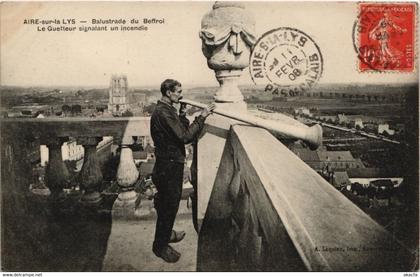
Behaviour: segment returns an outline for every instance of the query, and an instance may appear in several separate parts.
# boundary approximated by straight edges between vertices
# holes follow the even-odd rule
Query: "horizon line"
[[[82,87],[91,88],[104,89],[109,88],[109,85],[49,85],[28,85],[0,84],[0,88],[14,87],[21,88],[57,88],[55,89],[62,88],[84,88]],[[382,83],[383,82],[377,83],[349,82],[343,83],[333,82],[326,83],[320,83],[315,86],[330,85],[369,85],[392,86],[404,86],[419,85],[419,82],[404,82]],[[186,88],[209,87],[219,87],[217,83],[215,84],[182,84],[182,86]],[[160,85],[132,85],[127,88],[141,88],[145,89],[154,88],[160,88]],[[250,84],[238,84],[238,87],[251,86],[260,87],[264,87],[264,85],[257,85],[252,83]]]

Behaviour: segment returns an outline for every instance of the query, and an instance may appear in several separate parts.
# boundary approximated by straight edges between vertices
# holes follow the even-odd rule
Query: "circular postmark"
[[[286,96],[295,96],[302,95],[316,84],[322,75],[323,69],[323,58],[320,49],[313,39],[303,32],[294,28],[285,27],[281,27],[270,31],[261,36],[254,46],[250,58],[250,64],[249,68],[253,82],[257,85],[265,85],[265,91],[277,95]]]
[[[360,70],[365,67],[371,70],[376,71],[375,66],[372,62],[375,58],[375,53],[373,53],[371,48],[367,45],[360,41],[360,35],[367,34],[371,24],[372,19],[371,17],[371,13],[367,13],[363,17],[363,12],[359,12],[358,16],[353,25],[352,31],[352,35],[353,47],[356,53],[357,57],[359,61],[358,68]]]

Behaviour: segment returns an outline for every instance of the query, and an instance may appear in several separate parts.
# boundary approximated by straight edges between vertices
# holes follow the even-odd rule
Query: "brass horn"
[[[309,145],[310,149],[314,150],[318,148],[322,143],[322,127],[318,124],[310,127],[298,121],[291,118],[287,120],[294,123],[287,123],[280,120],[268,120],[257,117],[246,113],[236,114],[229,112],[220,110],[216,108],[213,113],[239,121],[256,126],[261,127],[268,130],[287,137],[291,138],[300,139],[304,141]],[[187,99],[181,99],[180,102],[186,104],[200,108],[205,108],[207,105]]]

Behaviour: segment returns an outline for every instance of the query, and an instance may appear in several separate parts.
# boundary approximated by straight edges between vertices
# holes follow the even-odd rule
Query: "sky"
[[[165,78],[174,78],[189,86],[214,86],[218,84],[201,51],[201,41],[198,35],[203,15],[210,11],[214,2],[198,2],[43,2],[29,3],[23,2],[1,3],[0,20],[1,42],[0,53],[1,85],[22,86],[90,86],[107,87],[113,74],[126,74],[129,86],[157,87]],[[321,3],[309,2],[246,2],[246,9],[255,17],[257,38],[269,30],[287,26],[298,29],[306,33],[317,43],[324,58],[324,71],[319,83],[405,83],[418,82],[418,66],[414,73],[362,73],[357,70],[357,58],[353,47],[352,29],[358,13],[357,2],[325,2]],[[76,19],[77,27],[84,25],[78,22],[86,20],[89,24],[92,19],[121,19],[127,20],[148,18],[165,19],[165,24],[150,24],[147,31],[67,32],[45,32],[37,31],[37,27],[42,25],[23,24],[25,19]],[[243,85],[253,84],[247,69],[243,73],[239,83]]]

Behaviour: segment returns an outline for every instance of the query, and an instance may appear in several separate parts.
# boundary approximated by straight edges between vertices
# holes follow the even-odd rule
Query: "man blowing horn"
[[[170,263],[176,263],[182,255],[168,244],[181,241],[186,234],[182,231],[178,232],[172,229],[179,206],[182,192],[183,174],[185,155],[185,145],[195,140],[203,128],[205,119],[211,114],[215,107],[213,104],[208,105],[194,121],[191,125],[186,117],[186,105],[181,103],[180,113],[178,114],[173,104],[180,102],[182,92],[181,83],[175,80],[167,79],[161,85],[162,98],[159,100],[151,118],[151,134],[155,147],[156,162],[153,171],[152,179],[157,189],[157,193],[155,197],[155,207],[157,211],[157,219],[153,249],[155,255]]]

